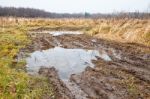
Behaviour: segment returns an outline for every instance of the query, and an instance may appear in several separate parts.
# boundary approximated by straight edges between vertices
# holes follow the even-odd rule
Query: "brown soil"
[[[53,68],[42,68],[39,70],[39,74],[43,75],[44,76],[48,77],[49,82],[54,86],[54,90],[56,93],[55,92],[56,96],[55,98],[58,99],[61,97],[63,99],[72,99],[74,97],[71,93],[70,91],[66,86],[59,78],[58,74],[55,68],[51,67]]]
[[[150,47],[133,43],[120,43],[116,42],[108,41],[101,39],[94,38],[83,34],[81,35],[67,35],[57,36],[55,37],[47,33],[33,33],[29,35],[31,38],[33,42],[31,46],[28,46],[27,50],[33,51],[46,49],[55,47],[56,46],[60,46],[66,48],[76,48],[91,49],[95,49],[100,51],[105,50],[109,55],[112,59],[112,61],[108,62],[105,61],[100,58],[99,57],[97,61],[92,62],[96,64],[94,68],[87,67],[86,70],[79,74],[74,74],[70,77],[70,81],[71,81],[78,85],[82,90],[82,91],[88,95],[86,98],[89,99],[149,99],[150,97]],[[57,99],[74,99],[75,95],[69,90],[65,84],[59,77],[55,68],[49,68],[51,69],[43,68],[41,69],[40,69],[39,73],[49,78],[49,80],[53,85],[55,89]]]

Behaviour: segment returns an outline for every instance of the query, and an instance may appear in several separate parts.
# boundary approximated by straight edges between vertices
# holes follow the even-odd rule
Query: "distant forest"
[[[143,13],[139,12],[129,12],[127,13],[123,12],[108,14],[103,14],[99,13],[95,14],[91,14],[86,12],[84,13],[76,13],[72,14],[66,13],[53,13],[42,10],[30,8],[23,8],[7,7],[0,7],[0,16],[6,16],[21,17],[34,18],[38,17],[43,18],[136,18],[143,19],[147,18],[146,19],[150,18],[150,13],[146,12],[148,13],[144,12]]]

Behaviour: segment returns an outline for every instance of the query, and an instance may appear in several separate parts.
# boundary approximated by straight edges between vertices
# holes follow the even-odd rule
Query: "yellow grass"
[[[105,39],[114,40],[120,42],[124,42],[137,43],[147,45],[149,46],[150,44],[150,20],[146,19],[141,20],[141,19],[101,19],[46,19],[38,18],[34,19],[30,18],[14,18],[10,17],[8,18],[0,18],[0,23],[1,27],[5,27],[5,25],[10,26],[12,26],[19,25],[27,27],[29,29],[42,29],[65,30],[79,30],[83,31],[88,34],[96,37]]]
[[[88,34],[96,37],[105,39],[114,40],[120,42],[137,43],[147,45],[149,46],[150,44],[150,20],[146,20],[132,19],[125,19],[115,20],[111,19],[113,20],[98,20],[99,23],[95,26],[89,31],[87,32]]]

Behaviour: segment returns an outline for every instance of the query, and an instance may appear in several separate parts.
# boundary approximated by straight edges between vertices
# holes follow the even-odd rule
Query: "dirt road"
[[[48,33],[30,33],[29,35],[33,41],[31,45],[25,49],[31,52],[44,50],[48,49],[53,48],[57,46],[68,49],[76,49],[76,48],[92,50],[98,50],[100,54],[104,52],[108,54],[111,59],[110,61],[107,61],[100,57],[97,57],[97,60],[92,60],[95,65],[93,68],[89,66],[87,66],[85,70],[80,73],[76,74],[72,74],[68,81],[66,82],[59,77],[58,72],[54,67],[50,68],[41,68],[39,72],[40,74],[45,76],[49,78],[49,80],[53,85],[55,89],[55,94],[57,99],[146,99],[150,98],[150,47],[132,43],[128,44],[109,41],[104,40],[91,37],[84,34],[72,35],[71,34],[67,35],[53,36]]]

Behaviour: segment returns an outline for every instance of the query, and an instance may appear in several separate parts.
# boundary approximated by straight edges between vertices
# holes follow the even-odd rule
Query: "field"
[[[20,52],[24,54],[23,56],[28,57],[28,54],[35,51],[44,50],[56,47],[61,43],[61,48],[73,49],[77,48],[90,50],[97,49],[100,53],[102,49],[110,56],[113,61],[107,62],[100,58],[98,60],[94,60],[95,68],[87,67],[83,72],[79,74],[75,74],[71,75],[70,80],[78,85],[87,99],[91,99],[92,98],[97,99],[101,98],[106,99],[113,97],[116,99],[134,99],[141,98],[146,99],[150,98],[150,32],[150,20],[146,19],[80,19],[57,19],[27,18],[1,17],[0,20],[0,68],[0,97],[3,99],[25,99],[38,98],[49,99],[54,98],[60,99],[61,96],[65,99],[74,99],[75,94],[82,94],[74,89],[70,91],[69,87],[75,88],[71,86],[68,86],[70,82],[66,84],[60,79],[55,68],[46,68],[40,69],[39,75],[28,75],[26,68],[26,61],[23,59],[19,59]],[[52,36],[47,33],[41,33],[44,31],[81,31],[85,34],[75,35],[64,35],[56,37]]]

